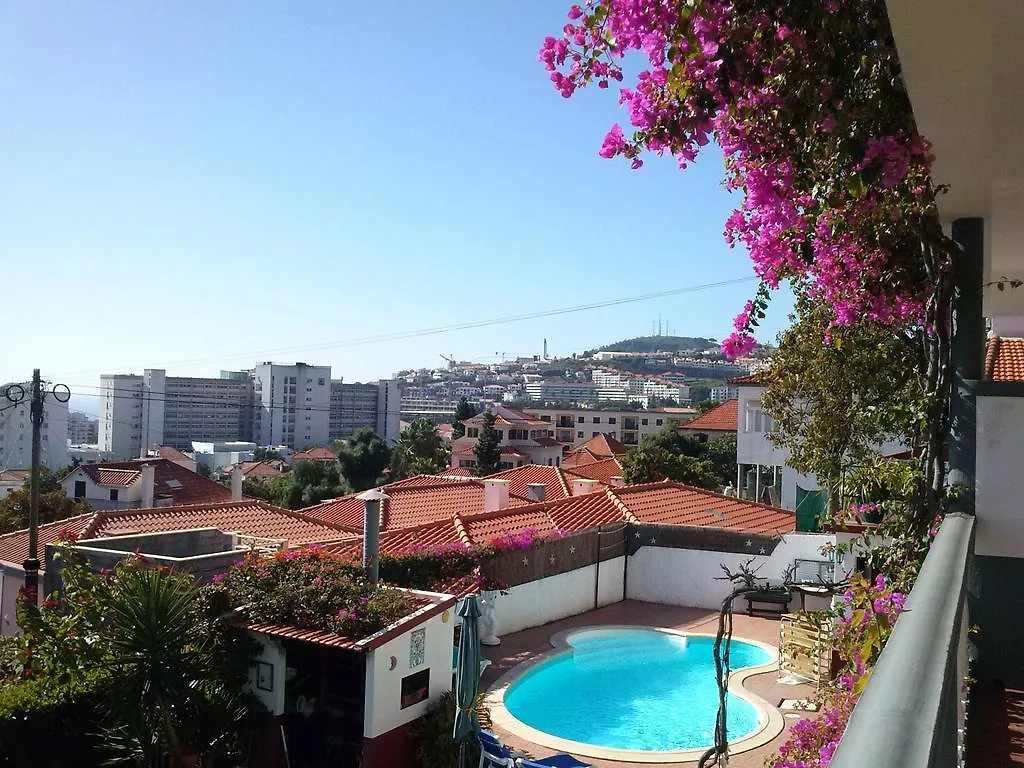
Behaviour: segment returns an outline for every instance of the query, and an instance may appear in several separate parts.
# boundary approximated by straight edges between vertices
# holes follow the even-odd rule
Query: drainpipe
[[[377,489],[371,489],[356,497],[364,501],[364,517],[362,566],[367,579],[371,587],[376,587],[379,577],[379,536],[381,512],[383,501],[389,498],[384,492]]]
[[[950,502],[949,511],[975,515],[975,485],[977,432],[975,384],[982,378],[982,362],[984,354],[985,332],[983,313],[983,279],[984,273],[983,218],[961,218],[952,223],[952,238],[960,248],[954,262],[954,286],[950,348],[952,375],[950,399],[949,471],[948,482],[960,486],[960,491]]]

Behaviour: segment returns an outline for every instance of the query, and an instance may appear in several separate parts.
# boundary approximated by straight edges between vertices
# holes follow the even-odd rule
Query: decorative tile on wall
[[[410,642],[410,648],[409,667],[414,668],[423,664],[425,660],[425,628],[419,628],[411,631]]]

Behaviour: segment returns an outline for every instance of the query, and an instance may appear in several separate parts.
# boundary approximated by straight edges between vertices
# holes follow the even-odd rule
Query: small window
[[[86,494],[86,481],[75,481],[74,488],[74,498],[76,499],[85,498]]]
[[[642,418],[641,421],[642,426],[648,426],[649,422],[649,418]]]
[[[164,481],[167,486],[174,489],[179,489],[183,487],[183,484],[178,480],[173,478]]]
[[[663,425],[663,419],[656,419],[655,425],[660,427],[661,426]]]
[[[324,386],[325,384],[325,378],[321,377],[319,378],[318,379],[318,386]]]
[[[616,417],[609,417],[608,420],[608,424],[616,424]]]
[[[596,437],[600,435],[601,433],[594,431],[596,432],[592,432],[592,437]]]
[[[584,436],[584,432],[582,431],[578,431],[577,434],[577,438],[578,438],[582,439]]]
[[[585,422],[585,417],[581,416],[578,416],[577,419],[577,423],[579,423],[581,424]]]
[[[118,501],[118,493],[119,493],[118,489],[114,488],[115,489],[110,489],[109,494],[109,500],[114,502]]]
[[[602,422],[601,421],[600,417],[592,417],[592,423],[595,424],[599,424]]]

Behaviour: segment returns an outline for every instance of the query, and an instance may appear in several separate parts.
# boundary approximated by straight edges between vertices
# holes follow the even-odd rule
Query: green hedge
[[[0,766],[7,768],[45,768],[63,766],[81,766],[85,768],[102,765],[102,761],[94,734],[98,727],[96,714],[103,701],[108,679],[105,673],[95,670],[66,683],[58,683],[48,678],[27,679],[0,689]]]

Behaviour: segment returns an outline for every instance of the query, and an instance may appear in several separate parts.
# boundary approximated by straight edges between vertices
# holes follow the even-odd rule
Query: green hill
[[[704,351],[710,349],[717,350],[719,345],[716,340],[698,337],[672,336],[648,336],[628,339],[601,347],[599,351],[613,351],[634,352],[638,354],[649,353],[653,351],[674,352]]]

